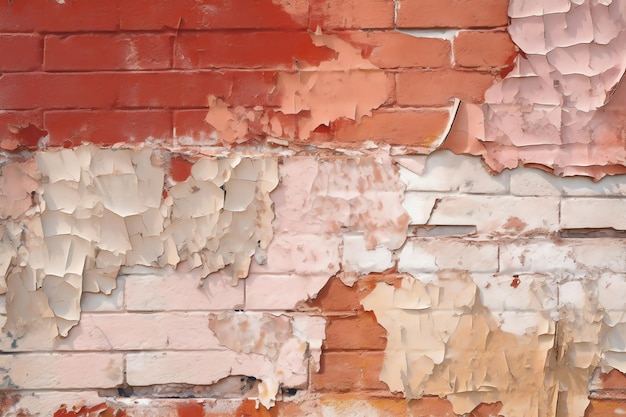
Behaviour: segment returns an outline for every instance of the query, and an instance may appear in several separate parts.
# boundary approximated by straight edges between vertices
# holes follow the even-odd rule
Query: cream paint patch
[[[321,317],[293,316],[251,312],[227,312],[211,316],[208,326],[215,334],[221,344],[233,351],[247,356],[249,365],[243,370],[231,369],[232,376],[242,372],[246,375],[261,379],[259,386],[259,402],[268,408],[274,405],[280,386],[297,387],[305,386],[308,382],[309,362],[312,361],[313,369],[319,369],[322,341],[325,337],[325,320]]]
[[[447,396],[457,414],[469,413],[480,403],[503,402],[499,415],[509,417],[583,416],[589,401],[588,385],[593,371],[600,365],[605,373],[612,368],[626,372],[626,352],[623,341],[626,319],[624,312],[626,305],[620,291],[626,288],[626,276],[606,273],[595,279],[558,279],[544,275],[527,275],[517,276],[473,274],[458,270],[442,270],[435,276],[425,274],[403,278],[399,288],[381,282],[362,302],[366,310],[374,311],[379,323],[388,330],[388,338],[381,380],[387,383],[392,391],[401,391],[409,398],[420,398],[424,395]]]
[[[272,237],[271,223],[273,216],[269,194],[278,184],[278,168],[276,159],[266,158],[255,159],[238,157],[219,159],[201,159],[193,165],[189,179],[165,187],[167,197],[163,198],[165,177],[164,164],[152,150],[103,150],[91,145],[55,152],[40,152],[26,162],[2,166],[0,198],[13,203],[3,205],[0,220],[1,271],[0,290],[7,293],[7,320],[5,331],[18,338],[28,331],[44,332],[50,339],[57,335],[65,336],[79,322],[81,293],[88,292],[109,294],[116,286],[116,278],[122,266],[176,266],[183,261],[195,268],[201,268],[203,277],[228,266],[233,283],[247,276],[252,255],[264,251]]]

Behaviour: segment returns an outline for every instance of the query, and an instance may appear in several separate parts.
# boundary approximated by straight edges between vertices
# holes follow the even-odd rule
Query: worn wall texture
[[[546,417],[622,415],[626,413],[626,157],[626,92],[620,82],[626,69],[626,1],[616,0],[12,0],[0,3],[0,413],[1,417],[401,416]]]

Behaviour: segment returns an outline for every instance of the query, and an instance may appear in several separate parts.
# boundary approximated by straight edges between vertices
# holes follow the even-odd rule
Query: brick
[[[495,78],[491,74],[485,73],[447,70],[424,71],[408,70],[398,74],[396,87],[398,104],[414,106],[438,106],[449,105],[453,98],[458,98],[466,102],[479,103],[484,102],[484,92],[495,82]]]
[[[394,27],[394,10],[395,6],[393,0],[310,0],[310,12],[309,29],[315,30],[318,26],[323,29],[382,29]]]
[[[17,73],[13,74],[5,74],[0,77],[0,108],[7,110],[15,109],[60,108],[110,108],[115,104],[118,87],[118,82],[112,74],[108,73],[76,74]]]
[[[315,297],[328,280],[330,275],[315,275],[311,276],[289,275],[252,275],[245,279],[246,293],[246,297],[245,306],[246,310],[293,310],[299,303]]]
[[[79,325],[72,329],[68,337],[61,340],[57,343],[56,350],[200,350],[208,349],[219,350],[224,349],[208,326],[209,317],[207,313],[161,313],[145,314],[141,313],[103,314],[95,314],[83,313]]]
[[[62,4],[56,1],[40,0],[15,0],[0,3],[0,31],[5,32],[68,32],[91,31],[113,31],[117,29],[118,11],[117,1],[83,0],[65,0]]]
[[[206,121],[207,109],[194,109],[190,110],[173,111],[174,138],[190,138],[196,141],[204,142],[209,141],[214,141],[217,134],[216,129]]]
[[[346,286],[339,278],[333,277],[328,282],[320,291],[315,299],[310,301],[309,305],[320,308],[323,312],[346,312],[363,311],[363,309],[359,301],[369,293],[365,287],[361,287],[360,283],[371,278],[365,277],[358,281],[351,287]]]
[[[439,198],[435,208],[429,220],[429,225],[475,225],[479,234],[500,235],[506,235],[535,234],[540,233],[545,234],[557,232],[559,220],[559,198],[536,197],[521,198],[505,196],[467,195],[460,196],[446,196]]]
[[[44,114],[44,126],[49,132],[49,144],[55,146],[75,146],[84,142],[95,143],[103,145],[110,145],[121,142],[141,142],[150,138],[159,140],[170,139],[172,135],[171,114],[167,111],[51,111]]]
[[[511,66],[517,54],[517,50],[507,31],[460,31],[454,39],[454,54],[455,64],[460,67],[481,68],[498,68]]]
[[[43,40],[37,35],[0,34],[0,51],[2,51],[0,58],[0,72],[23,71],[33,71],[41,68],[43,52]]]
[[[428,156],[424,170],[420,175],[405,168],[400,167],[400,178],[407,186],[407,191],[431,191],[446,192],[455,191],[472,194],[503,194],[508,192],[509,172],[505,171],[496,175],[490,174],[486,169],[481,159],[475,156],[457,155],[447,150],[436,152]]]
[[[538,169],[524,168],[518,168],[511,171],[511,193],[515,195],[526,196],[556,196],[560,195],[569,196],[626,196],[626,185],[620,176],[606,176],[602,180],[595,182],[590,178],[584,177],[570,177],[562,178]]]
[[[334,134],[334,139],[340,142],[356,142],[373,141],[396,145],[407,145],[427,147],[431,147],[434,142],[438,141],[445,130],[450,116],[448,111],[440,110],[393,109],[395,110],[374,110],[371,116],[364,116],[359,123],[346,119],[341,119],[330,124]]]
[[[499,255],[500,261],[500,272],[513,274],[542,272],[560,272],[579,273],[586,277],[590,271],[605,271],[622,272],[626,271],[626,254],[623,250],[624,239],[597,238],[599,239],[569,239],[556,243],[549,241],[536,242],[530,241],[523,241],[502,245]]]
[[[396,23],[399,28],[462,28],[507,26],[508,22],[508,0],[399,0]]]
[[[257,71],[232,71],[228,72],[216,71],[194,72],[169,72],[127,73],[118,75],[119,85],[118,105],[124,107],[170,107],[174,108],[199,107],[206,107],[208,103],[208,96],[213,95],[224,98],[231,105],[254,105],[272,106],[279,105],[281,98],[273,94],[277,73]]]
[[[386,346],[387,336],[387,331],[380,325],[376,321],[375,315],[370,312],[366,312],[350,317],[327,317],[328,323],[326,327],[326,337],[322,346],[325,352],[328,350],[384,350]]]
[[[44,68],[48,71],[59,71],[120,70],[148,70],[165,69],[171,67],[172,44],[172,36],[165,34],[86,34],[84,35],[62,36],[50,35],[45,38],[45,45]]]
[[[314,45],[310,34],[306,32],[218,32],[184,33],[176,37],[174,45],[174,68],[191,69],[214,68],[269,68],[288,69],[297,68],[304,64],[317,65],[321,62],[337,58],[337,53],[327,47]]]
[[[267,250],[267,263],[261,266],[254,262],[250,266],[250,274],[292,274],[316,276],[322,275],[333,276],[339,269],[339,254],[340,238],[336,236],[330,236],[306,234],[279,234],[274,236]]]
[[[174,2],[167,0],[135,0],[119,2],[120,18],[120,29],[125,30],[160,30],[164,28],[177,29],[303,29],[307,28],[308,12],[308,0],[303,0],[290,1],[284,8],[275,2],[264,0],[222,0],[215,4],[209,4],[192,0],[181,0]]]
[[[195,310],[199,311],[241,309],[244,304],[244,285],[242,280],[237,286],[231,286],[229,278],[220,274],[211,275],[204,280],[202,286],[198,286],[199,277],[192,274],[173,273],[165,276],[153,275],[134,275],[126,277],[125,300],[128,311],[180,311]],[[145,290],[150,287],[150,291]]]
[[[22,354],[6,354],[0,355],[0,367],[6,371],[5,376],[0,382],[0,389],[78,389],[101,388],[113,388],[123,382],[123,354],[109,353],[93,353],[49,354],[44,353]]]
[[[498,246],[492,243],[468,241],[440,238],[420,238],[408,240],[399,255],[398,268],[399,272],[407,272],[413,274],[435,272],[441,269],[453,269],[466,270],[474,272],[496,272],[498,268]]]
[[[363,390],[388,390],[387,385],[379,380],[384,354],[383,352],[323,352],[321,359],[321,365],[320,372],[311,374],[311,389],[314,391],[328,391],[339,392]]]
[[[143,386],[157,384],[179,383],[199,385],[209,385],[228,375],[249,375],[250,369],[262,369],[266,366],[266,359],[261,355],[239,355],[235,352],[228,350],[220,351],[180,352],[152,352],[132,353],[126,354],[126,374],[128,384],[132,386]]]
[[[110,294],[82,292],[81,301],[81,312],[117,312],[121,311],[125,308],[124,303],[124,291],[125,281],[124,277],[118,277],[116,280],[116,287]]]
[[[369,60],[376,66],[380,68],[403,68],[426,67],[437,68],[451,66],[451,45],[448,40],[432,38],[421,38],[395,31],[356,31],[354,32],[339,32],[338,35],[356,45],[362,50],[363,57]]]
[[[29,148],[34,148],[38,146],[38,142],[45,134],[42,129],[43,123],[43,113],[38,110],[31,111],[0,111],[0,143],[4,141],[13,141],[21,146]]]
[[[560,224],[561,228],[612,228],[618,230],[626,230],[626,200],[622,199],[604,198],[564,198],[561,203],[561,207]]]

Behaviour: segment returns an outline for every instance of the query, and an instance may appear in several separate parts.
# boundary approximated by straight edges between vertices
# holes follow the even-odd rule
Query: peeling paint
[[[41,152],[24,162],[2,166],[0,197],[9,204],[2,204],[1,243],[3,250],[0,265],[3,273],[0,289],[7,292],[7,322],[4,329],[19,339],[30,327],[51,337],[64,336],[79,322],[81,293],[86,292],[110,294],[116,286],[116,278],[122,266],[176,266],[184,260],[193,268],[202,268],[201,278],[228,266],[234,284],[247,276],[252,256],[266,249],[272,236],[271,223],[273,216],[269,194],[278,184],[277,160],[244,158],[202,159],[193,165],[189,179],[166,186],[167,197],[163,198],[165,174],[163,161],[151,150],[103,150],[89,145],[74,149],[55,152]]]

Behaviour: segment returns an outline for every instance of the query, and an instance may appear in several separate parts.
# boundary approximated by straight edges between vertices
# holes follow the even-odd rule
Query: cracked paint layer
[[[209,95],[209,110],[205,120],[216,129],[216,137],[219,142],[228,144],[245,142],[251,138],[251,134],[265,138],[268,137],[306,143],[318,127],[324,126],[328,127],[331,122],[341,119],[350,120],[359,123],[363,117],[371,115],[371,111],[381,106],[388,98],[388,81],[386,73],[362,57],[361,50],[335,35],[322,34],[318,27],[318,32],[310,33],[312,44],[319,48],[326,48],[337,53],[336,58],[324,61],[317,65],[311,65],[304,62],[296,62],[296,73],[280,72],[272,95],[278,96],[279,107],[265,109],[259,106],[251,110],[241,106],[231,106],[219,97]]]
[[[252,256],[264,251],[272,237],[271,223],[273,216],[269,194],[278,184],[277,160],[269,158],[254,159],[238,157],[218,159],[199,159],[191,168],[191,175],[184,181],[165,184],[165,161],[150,149],[134,150],[99,149],[94,146],[83,146],[75,149],[36,153],[30,160],[2,166],[0,198],[11,203],[3,205],[0,219],[1,271],[0,289],[7,294],[7,322],[4,329],[18,339],[29,329],[46,333],[52,338],[57,335],[65,336],[79,320],[81,295],[86,292],[110,294],[116,286],[116,278],[122,266],[176,267],[183,260],[193,268],[201,268],[201,278],[227,267],[233,283],[247,276]]]
[[[598,179],[607,174],[624,173],[626,163],[626,150],[623,139],[624,90],[620,84],[626,68],[624,44],[626,37],[626,6],[622,1],[570,0],[552,2],[511,0],[509,4],[510,24],[507,31],[521,51],[515,61],[515,68],[500,82],[491,87],[485,94],[485,104],[476,111],[485,115],[470,118],[469,141],[453,142],[445,146],[459,153],[466,152],[482,155],[491,169],[498,171],[523,165],[540,166],[562,176],[583,175]]]
[[[268,408],[273,406],[280,386],[295,387],[307,386],[310,359],[314,370],[319,370],[319,364],[322,342],[325,337],[325,319],[318,317],[276,315],[252,312],[224,312],[209,318],[209,328],[214,332],[221,344],[246,358],[237,360],[249,365],[239,371],[261,380],[258,386],[258,401]],[[232,369],[231,374],[238,371]]]

